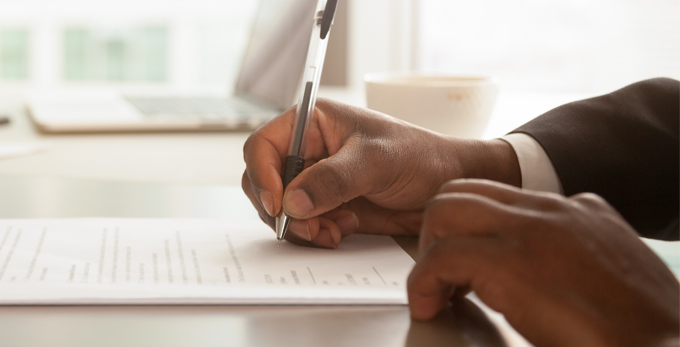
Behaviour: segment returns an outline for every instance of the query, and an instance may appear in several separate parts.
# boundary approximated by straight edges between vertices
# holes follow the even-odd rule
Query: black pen
[[[305,160],[304,158],[316,100],[316,96],[326,52],[328,37],[337,5],[337,0],[319,0],[316,8],[312,31],[305,65],[300,97],[298,102],[293,130],[293,134],[289,148],[289,153],[286,159],[282,177],[284,191],[287,186],[304,168]],[[279,245],[284,238],[291,218],[282,211],[276,218],[276,235]]]

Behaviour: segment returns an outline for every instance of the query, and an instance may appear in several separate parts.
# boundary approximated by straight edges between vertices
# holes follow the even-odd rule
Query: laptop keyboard
[[[202,119],[215,121],[224,120],[235,121],[249,123],[256,121],[265,121],[272,116],[272,112],[261,109],[255,106],[251,106],[233,99],[207,98],[143,98],[139,97],[133,98],[129,97],[125,99],[141,111],[145,115],[154,118],[165,118]]]

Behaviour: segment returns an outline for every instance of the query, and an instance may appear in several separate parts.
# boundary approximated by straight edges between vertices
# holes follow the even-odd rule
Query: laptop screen
[[[257,14],[252,32],[241,67],[236,86],[235,95],[251,100],[262,102],[282,110],[289,108],[296,102],[296,98],[308,48],[317,0],[262,0]]]

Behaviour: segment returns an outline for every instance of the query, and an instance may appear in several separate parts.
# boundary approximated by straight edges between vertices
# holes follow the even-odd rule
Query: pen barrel
[[[304,158],[309,135],[309,130],[312,122],[314,102],[313,98],[314,88],[313,82],[310,81],[305,84],[304,90],[300,102],[297,107],[296,114],[296,118],[293,129],[293,135],[290,146],[289,156],[299,157]]]
[[[296,177],[303,171],[305,162],[303,158],[296,156],[287,156],[286,159],[285,165],[283,169],[283,173],[282,178],[284,190],[292,180]]]
[[[316,13],[311,23],[313,27],[308,48],[307,57],[303,74],[301,90],[297,106],[295,119],[293,127],[293,135],[291,138],[289,149],[289,156],[297,156],[304,159],[315,107],[316,97],[318,89],[328,42],[328,35],[321,37],[322,21],[327,0],[319,0]]]

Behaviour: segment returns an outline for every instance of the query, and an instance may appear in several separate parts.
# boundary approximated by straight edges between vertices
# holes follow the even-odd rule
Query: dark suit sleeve
[[[603,197],[644,237],[671,240],[678,240],[679,182],[679,154],[680,82],[671,79],[659,78],[636,83],[607,95],[563,105],[544,114],[513,131],[531,136],[543,147],[554,166],[567,196],[582,192],[593,192]]]

